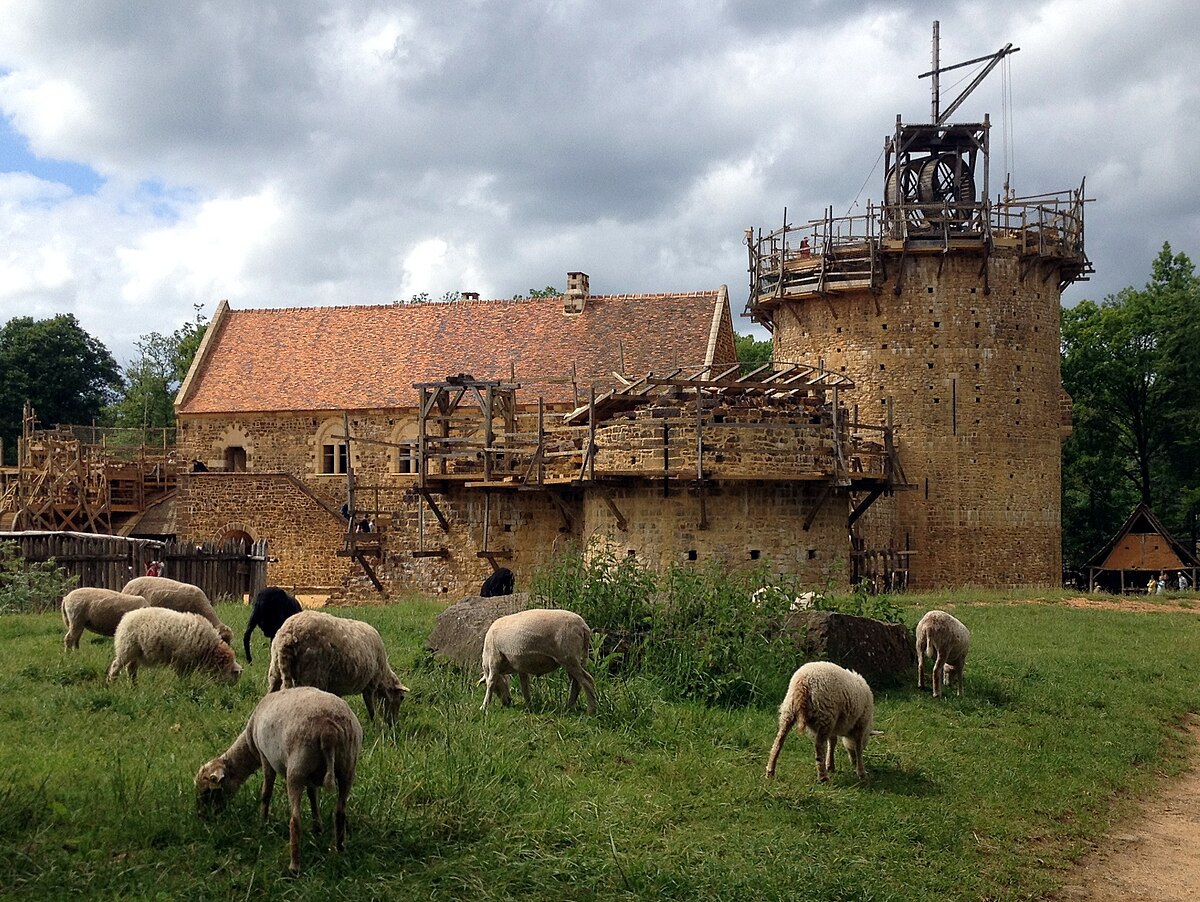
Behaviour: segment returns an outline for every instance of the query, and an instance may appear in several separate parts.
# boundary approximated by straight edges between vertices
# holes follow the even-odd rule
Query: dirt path
[[[1086,855],[1055,898],[1064,902],[1186,902],[1200,899],[1200,793],[1200,715],[1191,714],[1186,722],[1194,741],[1193,762],[1186,773],[1165,785],[1160,792],[1140,804],[1129,822],[1102,838],[1094,849]],[[1143,612],[1183,612],[1200,614],[1200,610],[1187,600],[1148,601],[1134,598],[1082,596],[1059,602],[1072,607]]]
[[[1085,858],[1057,897],[1065,902],[1186,902],[1200,898],[1200,858],[1196,854],[1200,846],[1200,716],[1190,715],[1188,726],[1197,744],[1198,751],[1189,770],[1180,778],[1171,782],[1158,794],[1144,802],[1128,825],[1109,834]]]

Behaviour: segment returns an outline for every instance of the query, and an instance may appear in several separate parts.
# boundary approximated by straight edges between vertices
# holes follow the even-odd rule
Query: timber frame
[[[707,529],[711,512],[706,498],[726,482],[805,482],[819,487],[816,506],[802,526],[807,531],[818,510],[832,496],[857,497],[847,528],[879,497],[907,487],[890,426],[862,423],[842,405],[842,393],[855,385],[843,375],[799,363],[779,363],[743,373],[739,365],[680,367],[634,379],[614,373],[618,388],[598,394],[591,390],[587,402],[571,410],[548,411],[542,399],[524,408],[516,401],[519,384],[459,375],[420,385],[415,493],[422,505],[415,556],[445,555],[445,546],[426,547],[426,510],[445,534],[450,523],[439,509],[438,497],[459,487],[484,493],[483,537],[479,554],[494,564],[513,555],[511,549],[490,547],[491,495],[496,492],[544,492],[571,526],[571,501],[590,491],[609,506],[619,530],[627,529],[626,517],[613,499],[612,488],[641,484],[668,495],[682,492],[696,499],[696,527]],[[819,449],[799,462],[779,459],[764,469],[730,458],[727,448],[761,441],[769,428],[773,435],[786,434],[783,443]]]
[[[39,429],[33,408],[27,403],[24,408],[22,436],[18,446],[17,468],[6,468],[3,494],[0,498],[0,529],[71,531],[100,534],[116,534],[133,525],[148,509],[173,495],[180,466],[173,451],[174,437],[170,429],[111,429],[77,426],[60,426],[53,429]]]

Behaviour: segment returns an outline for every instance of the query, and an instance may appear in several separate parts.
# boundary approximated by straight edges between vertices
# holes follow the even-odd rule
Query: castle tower
[[[747,236],[750,253],[749,315],[772,331],[776,361],[823,359],[826,370],[847,375],[857,384],[857,415],[862,422],[892,425],[907,484],[876,503],[860,498],[850,518],[857,548],[909,552],[909,584],[916,589],[961,585],[1057,585],[1061,578],[1061,442],[1070,432],[1070,400],[1062,388],[1060,370],[1060,299],[1063,288],[1092,271],[1084,251],[1084,189],[1026,197],[989,197],[988,121],[952,125],[945,120],[1001,58],[1012,51],[1011,44],[992,56],[989,66],[944,113],[939,112],[936,22],[933,115],[930,123],[897,125],[885,146],[887,162],[882,205],[869,205],[865,216],[822,219]]]

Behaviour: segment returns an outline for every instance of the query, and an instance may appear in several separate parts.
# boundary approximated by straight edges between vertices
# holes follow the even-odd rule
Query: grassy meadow
[[[567,682],[559,676],[535,679],[535,702],[481,711],[482,690],[471,676],[430,660],[423,646],[441,604],[424,600],[336,611],[376,625],[410,694],[396,726],[367,723],[361,697],[349,700],[365,726],[364,746],[348,808],[350,832],[344,856],[330,852],[332,799],[322,791],[323,834],[317,835],[305,811],[301,876],[287,877],[287,797],[280,782],[265,826],[256,812],[262,776],[254,775],[222,816],[197,818],[192,778],[201,764],[231,744],[264,689],[269,649],[257,633],[254,660],[235,687],[155,669],[105,685],[113,641],[86,633],[78,652],[65,652],[57,613],[0,616],[0,895],[11,898],[529,899],[1037,899],[1066,880],[1070,863],[1160,779],[1181,771],[1191,750],[1180,724],[1186,712],[1200,710],[1200,619],[1168,602],[1155,614],[1073,609],[1057,603],[1007,604],[1001,595],[894,596],[910,629],[929,607],[951,607],[973,632],[963,697],[934,700],[908,683],[876,691],[876,736],[866,751],[869,781],[858,782],[841,747],[831,783],[817,785],[812,741],[790,736],[773,782],[762,775],[776,725],[777,697],[724,706],[681,699],[647,674],[600,675],[598,716],[563,711]],[[249,609],[229,602],[217,608],[239,640]]]

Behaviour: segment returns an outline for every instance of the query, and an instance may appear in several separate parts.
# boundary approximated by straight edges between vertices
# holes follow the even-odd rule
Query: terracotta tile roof
[[[614,369],[638,375],[672,365],[704,364],[716,312],[722,319],[721,333],[733,329],[725,290],[698,293],[590,296],[583,314],[564,315],[562,298],[397,305],[238,310],[219,310],[206,343],[179,395],[179,414],[365,409],[415,406],[418,398],[412,383],[439,381],[452,374],[469,373],[478,378],[510,379],[511,369],[522,386],[517,400],[533,403],[540,394],[549,403],[575,403],[570,379],[574,365],[583,398],[591,384],[609,386]]]

